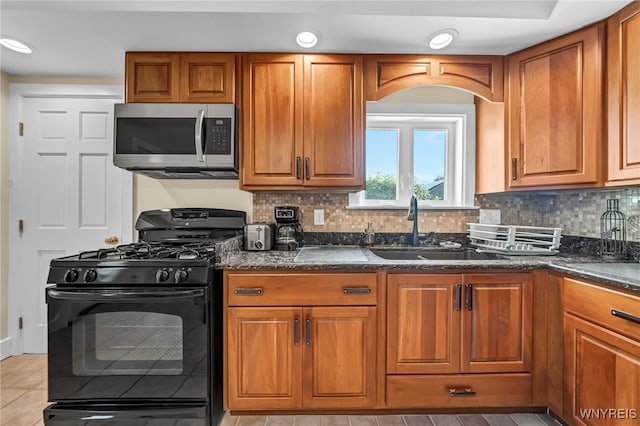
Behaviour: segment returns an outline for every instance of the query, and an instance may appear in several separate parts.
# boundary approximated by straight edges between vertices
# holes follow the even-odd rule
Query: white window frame
[[[475,187],[475,106],[471,104],[396,104],[367,102],[367,129],[400,129],[398,145],[398,171],[397,200],[366,200],[364,190],[350,195],[348,208],[352,209],[365,208],[374,209],[395,208],[407,208],[413,189],[413,130],[445,130],[447,134],[447,145],[445,149],[445,200],[419,200],[419,207],[428,209],[457,208],[466,208],[473,207]]]

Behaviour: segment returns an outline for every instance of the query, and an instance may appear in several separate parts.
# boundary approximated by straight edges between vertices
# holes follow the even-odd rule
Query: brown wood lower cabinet
[[[565,386],[564,405],[564,420],[572,425],[609,426],[640,425],[640,297],[609,289],[571,278],[564,278],[564,382]]]
[[[387,278],[387,380],[386,401],[389,408],[453,406],[521,406],[531,403],[532,326],[533,322],[533,289],[531,273],[445,274],[424,274],[390,273]]]
[[[260,273],[226,274],[227,307],[226,338],[226,398],[228,409],[237,410],[322,409],[374,408],[377,400],[377,310],[375,297],[377,285],[376,273],[350,274],[324,274],[302,273],[278,274]],[[315,297],[302,296],[297,299],[302,306],[271,306],[311,287]],[[346,301],[352,302],[351,306],[336,306]]]

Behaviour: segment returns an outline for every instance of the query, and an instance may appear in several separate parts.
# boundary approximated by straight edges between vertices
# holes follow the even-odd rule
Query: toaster
[[[255,223],[251,224],[244,225],[244,249],[251,251],[258,251],[271,250],[273,245],[274,231],[274,227],[272,224],[264,223]]]

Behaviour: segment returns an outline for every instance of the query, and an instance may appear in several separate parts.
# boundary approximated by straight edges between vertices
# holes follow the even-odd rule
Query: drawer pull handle
[[[615,309],[611,309],[611,315],[622,318],[637,324],[640,324],[640,317],[621,311]]]
[[[449,388],[449,397],[453,398],[454,397],[476,397],[477,395],[478,394],[469,387],[464,386],[462,387],[455,387]]]
[[[262,288],[237,288],[235,289],[234,290],[234,294],[239,295],[262,295],[263,292]]]
[[[370,288],[362,287],[357,287],[355,288],[344,288],[343,290],[344,294],[368,294],[372,293]]]

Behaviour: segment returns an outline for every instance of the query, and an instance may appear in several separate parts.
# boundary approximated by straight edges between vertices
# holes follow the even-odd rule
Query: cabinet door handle
[[[457,311],[461,311],[462,285],[460,284],[456,284],[455,287],[454,300],[455,310]]]
[[[293,339],[294,337],[294,346],[299,346],[300,338],[300,326],[299,322],[300,322],[298,318],[294,318],[294,334]]]
[[[476,397],[477,393],[467,386],[462,386],[460,387],[453,387],[449,388],[449,397],[453,398],[454,397]]]
[[[472,284],[467,284],[466,287],[466,292],[465,305],[466,309],[470,311],[472,310],[473,302],[472,300],[473,296],[473,289]]]
[[[306,318],[305,321],[305,344],[308,346],[310,346],[311,342],[311,320],[310,318]]]
[[[511,172],[512,176],[511,179],[513,180],[517,180],[517,158],[512,158],[511,161]]]
[[[234,290],[234,294],[239,295],[262,295],[263,292],[262,288],[237,288],[235,289]]]
[[[640,317],[615,309],[611,309],[611,315],[622,318],[637,324],[640,324]]]
[[[301,179],[301,157],[299,156],[296,157],[295,166],[295,173],[296,179]]]
[[[309,157],[305,157],[305,179],[309,180],[310,178],[310,159]]]
[[[371,293],[371,289],[367,287],[357,287],[353,288],[345,288],[343,289],[343,293],[347,295],[354,294],[369,294]]]

